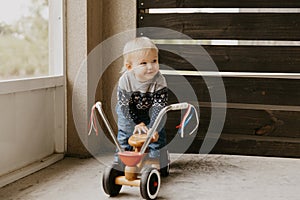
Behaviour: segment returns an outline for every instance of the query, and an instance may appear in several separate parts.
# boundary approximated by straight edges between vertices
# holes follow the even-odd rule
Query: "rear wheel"
[[[160,174],[156,168],[149,167],[151,168],[145,168],[143,171],[141,176],[140,189],[141,194],[144,199],[152,200],[157,198],[161,183],[161,181]]]
[[[115,184],[115,181],[116,177],[125,175],[124,174],[123,170],[122,172],[120,166],[116,164],[113,164],[113,165],[107,168],[106,169],[103,175],[102,180],[103,190],[104,188],[105,193],[112,197],[117,196],[119,193],[122,187],[122,185],[119,185]]]

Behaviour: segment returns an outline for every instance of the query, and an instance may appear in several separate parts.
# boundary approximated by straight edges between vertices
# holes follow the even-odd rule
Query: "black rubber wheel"
[[[169,176],[170,165],[170,161],[169,154],[168,150],[163,149],[162,151],[161,149],[160,156],[160,167],[161,165],[160,173],[162,177],[166,177]]]
[[[103,188],[106,194],[107,194],[111,197],[117,196],[119,193],[122,187],[122,185],[119,185],[115,184],[115,178],[119,176],[123,176],[124,174],[123,170],[122,172],[120,166],[116,164],[114,164],[111,166],[106,168],[105,172],[104,173],[102,178],[102,182]]]
[[[148,167],[150,168],[145,168],[142,172],[140,186],[140,190],[141,196],[145,199],[149,200],[156,199],[157,196],[160,188],[161,182],[160,174],[156,168]]]

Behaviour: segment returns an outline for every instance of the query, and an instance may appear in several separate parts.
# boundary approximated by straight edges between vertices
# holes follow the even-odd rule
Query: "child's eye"
[[[139,64],[144,65],[148,64],[146,63],[148,62],[142,62]]]
[[[155,59],[151,62],[156,63],[158,61]]]

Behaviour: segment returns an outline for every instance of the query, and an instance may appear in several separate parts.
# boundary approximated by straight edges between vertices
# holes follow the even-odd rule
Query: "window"
[[[62,71],[64,70],[54,70],[50,63],[56,63],[52,61],[53,55],[49,54],[49,49],[57,47],[57,45],[52,44],[54,36],[49,34],[51,29],[51,23],[57,24],[57,22],[51,22],[53,13],[57,11],[57,5],[63,4],[61,0],[12,0],[8,1],[1,1],[0,4],[0,80],[6,80],[13,79],[38,77],[52,75],[58,75],[53,72]],[[61,17],[56,17],[56,19],[62,21]],[[55,30],[60,30],[59,28]]]

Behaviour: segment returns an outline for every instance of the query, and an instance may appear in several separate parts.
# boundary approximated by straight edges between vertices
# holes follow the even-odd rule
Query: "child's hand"
[[[134,133],[142,134],[142,132],[145,133],[149,132],[148,131],[148,129],[146,125],[142,122],[142,123],[136,125],[134,131]]]

